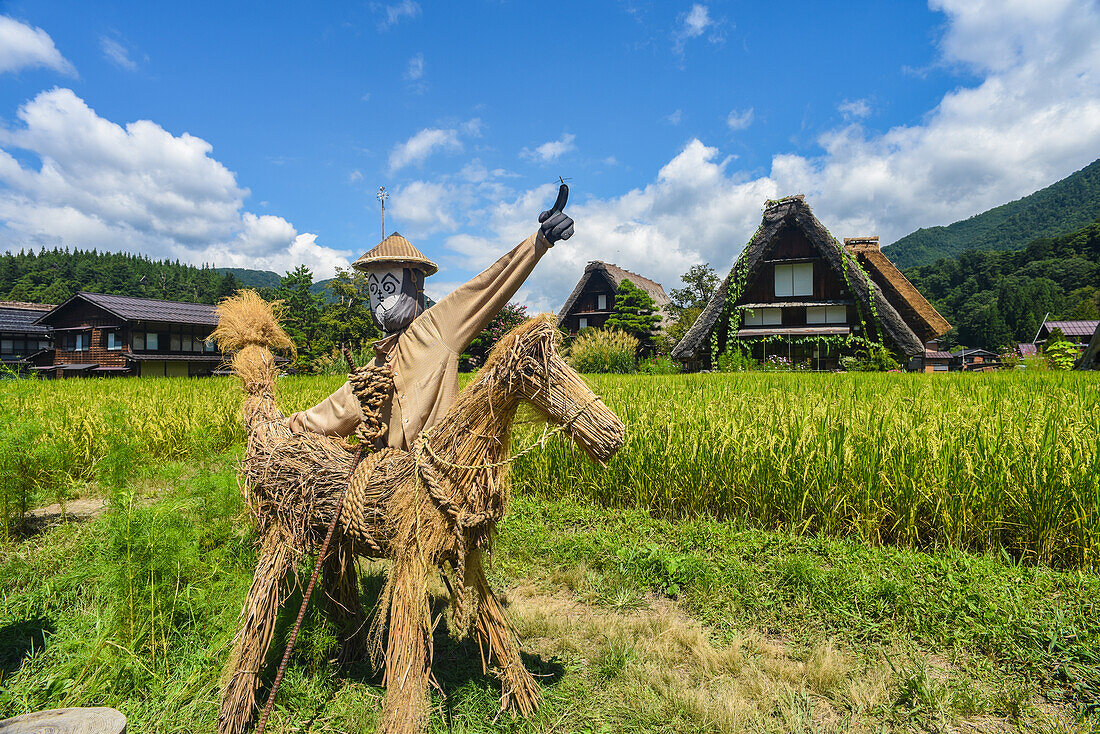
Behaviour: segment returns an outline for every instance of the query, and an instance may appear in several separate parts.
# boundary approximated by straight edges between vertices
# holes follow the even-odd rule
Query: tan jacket
[[[407,450],[422,430],[435,424],[450,408],[458,392],[458,368],[459,356],[517,292],[550,245],[540,231],[529,237],[483,272],[458,288],[415,319],[409,327],[376,343],[376,362],[390,362],[394,368],[394,397],[383,411],[389,427],[385,442],[391,447]],[[347,382],[341,388],[313,408],[291,415],[287,423],[292,429],[346,437],[354,432],[362,418],[359,402]]]

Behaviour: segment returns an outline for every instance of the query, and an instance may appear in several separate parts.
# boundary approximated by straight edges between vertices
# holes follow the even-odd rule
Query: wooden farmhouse
[[[39,317],[35,323],[50,328],[53,334],[53,349],[51,358],[32,368],[50,377],[86,376],[91,375],[180,376],[208,375],[224,360],[209,337],[218,322],[215,307],[210,305],[81,292]]]
[[[661,316],[665,317],[665,307],[671,302],[662,286],[654,281],[621,268],[613,264],[600,261],[591,261],[587,265],[581,278],[571,293],[558,315],[558,325],[570,333],[575,333],[587,327],[601,328],[612,313],[616,291],[623,280],[629,280],[635,286],[645,291],[654,301]]]
[[[35,323],[42,315],[52,309],[52,305],[20,302],[0,301],[0,363],[13,370],[21,372],[48,355],[52,349],[52,333],[49,327]]]
[[[767,204],[761,225],[692,327],[671,353],[690,370],[713,369],[715,357],[737,345],[760,363],[772,357],[817,370],[837,369],[843,356],[854,354],[869,343],[883,343],[908,370],[941,371],[945,358],[934,341],[949,330],[950,325],[880,251],[877,237],[851,238],[842,246],[817,219],[801,195]]]
[[[1067,341],[1071,342],[1080,350],[1085,349],[1094,333],[1100,324],[1099,320],[1045,320],[1040,328],[1035,341],[1035,345],[1045,345],[1054,329],[1060,329]]]
[[[1075,368],[1081,370],[1087,370],[1100,369],[1100,322],[1098,322],[1088,345],[1076,364]]]

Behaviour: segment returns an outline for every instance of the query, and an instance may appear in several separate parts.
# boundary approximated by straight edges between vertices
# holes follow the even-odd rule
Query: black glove
[[[551,209],[540,214],[538,220],[541,225],[540,230],[552,246],[558,241],[567,239],[574,234],[574,223],[572,219],[563,213],[568,197],[568,186],[563,183],[559,188],[557,199]]]

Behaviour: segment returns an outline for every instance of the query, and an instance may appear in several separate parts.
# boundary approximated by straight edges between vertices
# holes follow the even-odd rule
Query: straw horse
[[[502,605],[487,583],[481,561],[507,505],[511,429],[518,405],[528,402],[599,464],[609,459],[622,444],[625,427],[557,353],[558,334],[552,315],[542,315],[519,326],[501,340],[478,375],[439,423],[422,433],[410,452],[384,448],[353,467],[351,446],[335,438],[289,432],[274,399],[275,366],[269,347],[290,346],[270,308],[251,292],[222,303],[217,337],[224,351],[237,352],[232,365],[244,384],[248,442],[243,468],[245,496],[262,535],[260,558],[242,614],[219,716],[219,733],[243,733],[255,709],[255,693],[295,560],[319,546],[346,486],[347,494],[339,525],[341,538],[325,563],[323,587],[349,650],[364,638],[354,556],[388,558],[391,562],[368,641],[377,663],[385,637],[385,698],[381,731],[391,734],[421,731],[426,721],[433,632],[427,583],[434,568],[444,574],[458,626],[476,633],[485,670],[490,667],[502,682],[502,708],[528,716],[541,702],[537,684],[522,662]],[[383,370],[372,364],[350,376],[353,384],[368,388],[359,394],[369,418],[389,393]]]

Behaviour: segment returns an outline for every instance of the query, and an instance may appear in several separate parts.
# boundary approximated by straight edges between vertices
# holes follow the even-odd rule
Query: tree
[[[628,279],[623,279],[616,292],[612,313],[604,325],[606,329],[619,330],[636,337],[642,346],[643,351],[650,349],[661,318],[656,312],[656,304],[647,292],[637,287]]]
[[[313,281],[312,272],[303,264],[294,270],[286,273],[275,293],[276,299],[283,303],[282,321],[284,328],[300,353],[299,358],[303,365],[308,364],[308,357],[313,348],[321,315],[322,297],[309,291]]]
[[[460,358],[460,365],[464,370],[476,369],[484,365],[489,354],[493,348],[502,337],[514,328],[527,320],[526,306],[508,302],[472,342]]]
[[[365,343],[381,338],[382,334],[373,321],[369,308],[369,297],[365,273],[338,267],[335,277],[324,286],[330,295],[320,314],[318,336],[335,346],[348,348],[354,351],[361,350]]]
[[[695,265],[686,273],[681,276],[681,281],[685,284],[684,288],[673,289],[669,294],[673,316],[678,317],[685,309],[703,309],[709,301],[718,284],[719,280],[714,269],[710,267],[709,262],[702,265]]]

